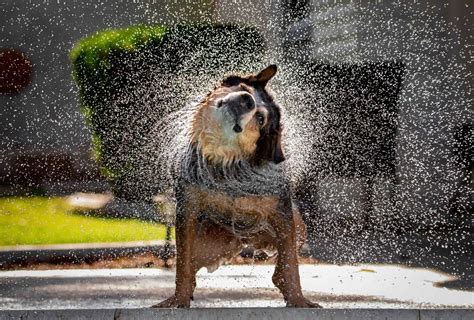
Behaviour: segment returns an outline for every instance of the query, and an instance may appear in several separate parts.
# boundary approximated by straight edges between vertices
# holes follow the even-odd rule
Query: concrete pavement
[[[145,308],[171,295],[174,288],[174,271],[163,269],[97,269],[91,270],[0,271],[0,305],[2,310],[90,309]],[[452,280],[452,276],[427,269],[402,267],[397,265],[370,265],[342,266],[318,264],[318,265],[300,265],[302,287],[307,297],[327,308],[356,309],[373,308],[381,309],[474,308],[474,292],[450,289],[438,286],[443,282]],[[273,265],[239,265],[222,267],[212,274],[202,269],[198,275],[198,286],[192,308],[224,307],[250,308],[255,307],[284,307],[283,299],[271,281]]]

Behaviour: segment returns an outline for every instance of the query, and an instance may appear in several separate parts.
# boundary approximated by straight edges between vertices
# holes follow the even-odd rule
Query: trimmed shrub
[[[148,134],[158,120],[170,112],[183,107],[192,98],[205,93],[212,84],[225,73],[232,71],[250,72],[262,63],[265,49],[263,37],[255,28],[231,25],[192,24],[169,27],[163,26],[134,26],[123,29],[103,31],[80,41],[71,51],[74,77],[79,89],[81,110],[91,130],[94,154],[115,195],[130,200],[149,200],[153,194],[164,191],[159,177],[150,174],[149,162],[144,161]]]

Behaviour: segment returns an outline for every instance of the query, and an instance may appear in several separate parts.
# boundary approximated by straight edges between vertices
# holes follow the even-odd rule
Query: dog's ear
[[[257,83],[263,88],[267,85],[268,81],[274,77],[277,72],[277,66],[275,65],[269,65],[269,66],[262,70],[257,74],[252,77],[252,80]]]

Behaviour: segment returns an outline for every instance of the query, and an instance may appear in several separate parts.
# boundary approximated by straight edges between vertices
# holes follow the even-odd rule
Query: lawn
[[[0,199],[0,246],[13,245],[40,244],[81,243],[94,242],[111,242],[157,240],[165,238],[166,228],[162,225],[129,219],[113,219],[87,216],[73,213],[73,209],[63,198],[57,197],[9,197]]]

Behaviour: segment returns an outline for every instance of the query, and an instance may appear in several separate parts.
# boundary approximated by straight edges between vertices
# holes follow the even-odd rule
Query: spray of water
[[[285,167],[282,163],[278,165],[271,163],[257,168],[244,160],[240,160],[220,165],[211,164],[201,153],[198,146],[193,146],[191,142],[191,125],[197,109],[201,106],[199,99],[188,104],[180,110],[176,111],[159,121],[150,134],[151,148],[156,156],[152,158],[161,166],[158,170],[165,181],[172,182],[181,181],[197,185],[210,191],[224,192],[233,196],[254,195],[262,195],[281,194],[288,183],[285,173]]]
[[[5,9],[5,42],[16,48],[20,39],[27,55],[34,57],[44,52],[53,60],[38,57],[38,79],[26,93],[14,98],[0,97],[4,103],[5,138],[0,142],[5,150],[50,150],[55,147],[74,152],[88,140],[90,135],[76,109],[72,84],[62,81],[70,76],[66,55],[76,40],[99,29],[128,25],[132,23],[169,24],[189,20],[231,22],[258,25],[267,36],[268,62],[279,64],[280,73],[271,83],[277,100],[284,111],[284,141],[288,159],[286,167],[303,205],[307,204],[310,214],[305,221],[321,226],[324,236],[336,238],[343,233],[362,238],[374,235],[359,232],[367,226],[373,226],[383,233],[376,235],[394,255],[421,256],[408,248],[403,252],[394,244],[424,232],[433,237],[421,244],[428,255],[432,246],[447,246],[449,259],[444,256],[443,263],[467,253],[466,240],[472,236],[470,231],[472,200],[472,146],[472,109],[472,73],[468,69],[469,52],[458,28],[472,29],[470,19],[462,12],[453,17],[452,2],[380,1],[306,1],[306,9],[297,11],[283,5],[294,1],[264,1],[257,7],[247,0],[215,5],[215,13],[209,10],[208,2],[185,2],[180,6],[158,1],[137,1],[127,5],[112,1],[93,7],[85,2],[62,3],[63,10],[56,10],[57,2],[16,4]],[[328,156],[349,157],[348,134],[354,126],[362,129],[351,136],[364,137],[371,124],[356,116],[351,123],[342,123],[334,109],[348,102],[386,106],[368,93],[364,85],[342,92],[343,85],[357,82],[356,76],[350,73],[338,82],[324,69],[302,77],[305,70],[299,63],[309,60],[332,66],[350,66],[389,61],[402,63],[404,69],[396,103],[398,109],[396,118],[380,110],[387,123],[395,123],[395,180],[376,174],[371,211],[364,210],[363,190],[368,186],[363,177],[333,174],[325,170]],[[225,71],[208,68],[214,73],[195,74],[193,64],[208,53],[199,49],[180,73],[167,77],[173,70],[142,70],[151,81],[137,86],[133,92],[123,92],[123,101],[135,101],[147,107],[142,116],[160,118],[147,140],[148,151],[137,162],[137,188],[159,182],[159,193],[172,189],[173,172],[187,173],[175,164],[187,163],[192,154],[189,148],[189,122],[200,100],[225,73],[242,70],[230,64]],[[186,177],[215,188],[215,176],[201,160],[198,177]],[[360,247],[349,248],[352,241],[341,240],[328,249],[335,253],[360,251]],[[256,172],[250,180],[278,176],[281,168],[269,172]],[[372,78],[391,87],[383,72],[375,71]],[[229,187],[251,192],[252,186],[239,182]],[[56,15],[41,20],[38,10],[52,11]],[[442,241],[449,236],[457,243],[448,246]],[[247,62],[247,72],[262,68]],[[378,256],[368,248],[361,255]],[[134,142],[125,135],[124,148]],[[59,39],[57,30],[65,31],[66,37]],[[374,138],[374,145],[383,145],[385,141]],[[109,128],[122,134],[127,128]],[[363,152],[369,155],[377,151],[369,148]],[[472,7],[466,2],[464,11],[472,11]],[[119,112],[130,112],[117,105]],[[334,130],[339,124],[344,130]],[[78,36],[78,24],[82,29]],[[74,14],[83,11],[89,14]]]

